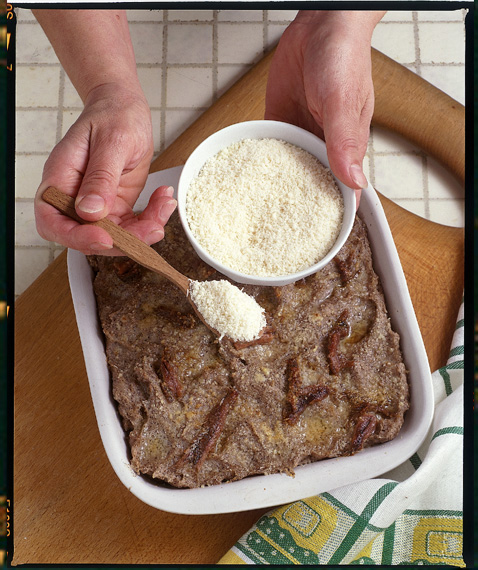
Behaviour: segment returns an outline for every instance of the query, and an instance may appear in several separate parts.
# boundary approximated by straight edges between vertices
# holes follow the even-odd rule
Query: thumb
[[[328,130],[324,129],[324,134],[327,147],[327,154],[329,161],[331,170],[337,178],[347,186],[353,189],[363,189],[367,187],[368,183],[363,170],[363,160],[365,153],[359,145],[357,132],[352,132],[349,125],[346,130],[337,129],[334,125],[334,128]]]
[[[111,211],[117,195],[120,179],[125,163],[125,159],[118,149],[115,153],[112,146],[106,143],[90,147],[89,161],[78,192],[75,204],[78,215],[88,221],[96,221],[104,217]]]
[[[360,190],[368,187],[368,182],[363,171],[363,161],[368,143],[371,114],[364,108],[362,113],[353,114],[342,109],[335,110],[324,115],[324,136],[327,147],[327,153],[331,170],[338,179],[346,185],[355,190]]]

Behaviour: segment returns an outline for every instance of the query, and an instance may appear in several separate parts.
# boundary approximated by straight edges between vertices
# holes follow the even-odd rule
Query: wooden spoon
[[[106,230],[113,239],[114,246],[134,261],[169,280],[183,292],[200,320],[218,337],[220,333],[208,324],[191,298],[189,293],[192,280],[179,272],[170,265],[152,248],[128,231],[105,217],[97,222],[88,222],[77,215],[75,208],[75,199],[54,187],[48,187],[42,194],[43,200],[56,208],[62,213],[80,223],[98,226]]]

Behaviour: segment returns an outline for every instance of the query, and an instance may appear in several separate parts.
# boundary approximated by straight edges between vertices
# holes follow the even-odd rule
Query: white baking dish
[[[301,499],[345,485],[381,475],[408,459],[418,449],[425,437],[432,420],[433,404],[431,377],[428,361],[397,252],[379,198],[370,186],[362,194],[359,213],[367,226],[373,252],[375,269],[381,279],[393,327],[401,336],[401,343],[411,387],[411,404],[402,429],[398,436],[390,442],[364,450],[353,456],[321,461],[296,468],[295,477],[282,474],[251,477],[237,482],[196,489],[175,489],[134,473],[129,465],[127,444],[110,388],[110,382],[100,325],[98,320],[92,284],[92,272],[84,255],[74,250],[68,250],[68,269],[71,290],[93,403],[102,440],[108,457],[117,475],[127,488],[142,501],[158,509],[183,514],[213,514],[248,510],[278,505]],[[151,174],[138,204],[138,209],[144,208],[152,191],[162,184],[177,186],[182,166]]]

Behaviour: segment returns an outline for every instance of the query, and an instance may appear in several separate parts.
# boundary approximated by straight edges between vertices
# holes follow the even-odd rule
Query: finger
[[[162,186],[155,190],[151,196],[147,206],[143,212],[131,219],[126,220],[122,225],[148,244],[153,244],[160,240],[164,237],[164,227],[177,206],[176,200],[172,198],[174,190],[172,187]]]
[[[121,227],[127,230],[145,243],[149,245],[156,243],[164,238],[164,228],[151,220],[140,220],[136,218],[131,220]]]
[[[363,163],[364,153],[360,148],[357,139],[357,133],[351,131],[349,127],[346,131],[341,131],[336,134],[332,131],[325,132],[325,137],[327,148],[327,153],[331,169],[337,178],[347,186],[353,189],[362,189],[366,188],[368,184],[363,169]]]
[[[143,212],[137,217],[142,220],[149,220],[154,221],[163,226],[165,225],[176,208],[177,204],[176,200],[172,197],[174,192],[173,188],[169,186],[161,186],[154,191],[151,196],[147,206]]]
[[[113,134],[109,140],[105,140],[104,136],[98,138],[91,144],[88,164],[78,192],[75,204],[78,215],[88,221],[96,221],[106,216],[112,209],[117,196],[121,175],[127,161],[127,148],[119,136],[115,142]]]
[[[335,176],[345,184],[354,189],[363,189],[368,186],[368,182],[363,171],[363,161],[367,147],[371,115],[370,110],[370,103],[366,103],[359,111],[349,107],[337,100],[324,107],[324,133],[327,146],[327,153],[331,169]]]

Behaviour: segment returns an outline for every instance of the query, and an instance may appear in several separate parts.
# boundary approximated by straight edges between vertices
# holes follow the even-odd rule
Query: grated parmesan
[[[208,324],[220,334],[220,338],[226,336],[236,341],[251,341],[257,338],[266,324],[264,309],[257,303],[255,299],[226,280],[219,280],[215,281],[191,281],[189,291],[192,300]]]
[[[244,139],[225,148],[207,161],[188,189],[186,200],[186,213],[189,226],[199,243],[211,256],[232,269],[248,275],[267,276],[287,275],[309,267],[324,257],[334,244],[340,231],[344,211],[343,198],[330,171],[308,152],[292,144],[274,139]]]

